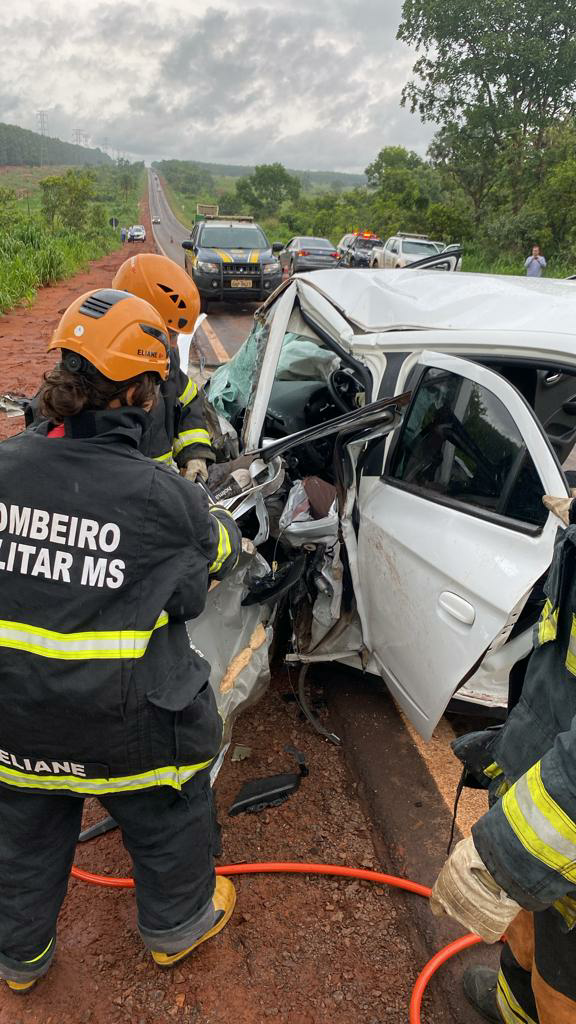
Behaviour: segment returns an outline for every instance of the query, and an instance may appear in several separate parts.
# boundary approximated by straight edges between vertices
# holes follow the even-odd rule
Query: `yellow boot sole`
[[[6,981],[7,986],[13,991],[17,993],[23,993],[30,990],[36,983],[37,978],[33,980],[28,982],[23,983],[12,981]]]
[[[200,945],[220,932],[228,922],[233,912],[236,902],[236,893],[233,883],[227,878],[223,876],[217,876],[215,889],[213,897],[213,903],[216,911],[223,911],[222,916],[214,927],[205,933],[191,946],[183,950],[173,954],[151,951],[152,957],[156,964],[162,967],[171,967],[189,955]]]

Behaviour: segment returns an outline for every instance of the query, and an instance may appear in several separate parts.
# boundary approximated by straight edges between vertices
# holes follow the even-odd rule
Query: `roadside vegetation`
[[[76,166],[112,164],[112,159],[100,149],[73,144],[16,126],[0,122],[0,166],[39,166],[43,165],[54,166],[59,165]]]
[[[197,202],[217,202],[222,213],[253,213],[272,240],[285,242],[297,233],[327,236],[335,245],[347,231],[370,229],[385,239],[399,231],[425,233],[435,239],[464,245],[464,270],[504,273],[524,273],[524,261],[534,243],[539,243],[548,261],[547,276],[563,277],[576,271],[576,48],[576,7],[562,0],[487,0],[483,6],[472,0],[405,0],[398,36],[419,52],[413,75],[403,90],[403,103],[437,128],[426,158],[395,145],[381,149],[366,169],[366,184],[352,187],[337,180],[311,191],[298,176],[279,165],[261,165],[243,177],[222,179],[208,171],[208,165],[170,161],[157,164],[157,169],[172,190],[176,211],[192,222]]]
[[[118,247],[120,243],[119,228],[138,221],[138,202],[145,185],[144,165],[121,162],[96,168],[44,168],[38,174],[26,174],[25,187],[17,187],[16,171],[0,176],[0,314],[22,301],[32,302],[37,288],[70,276],[93,260]],[[120,227],[114,229],[108,224],[111,217],[117,218]]]

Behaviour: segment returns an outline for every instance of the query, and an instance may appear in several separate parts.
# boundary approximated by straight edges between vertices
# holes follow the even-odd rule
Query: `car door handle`
[[[441,593],[438,599],[439,606],[448,614],[458,621],[467,625],[471,625],[474,623],[476,614],[475,609],[469,602],[457,595],[451,592],[446,591]]]

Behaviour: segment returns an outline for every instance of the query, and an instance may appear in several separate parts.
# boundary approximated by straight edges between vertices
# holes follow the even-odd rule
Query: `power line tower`
[[[48,115],[46,110],[39,110],[36,114],[36,119],[40,136],[40,166],[43,167],[45,162],[46,152],[46,138],[48,127]]]
[[[72,136],[73,144],[80,146],[83,145],[83,139],[85,135],[84,129],[76,128],[72,130]]]
[[[87,146],[89,140],[89,136],[86,132],[82,132],[82,145]]]

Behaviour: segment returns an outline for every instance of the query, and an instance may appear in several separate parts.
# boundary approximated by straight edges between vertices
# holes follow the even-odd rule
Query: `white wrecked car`
[[[531,628],[540,610],[535,586],[550,562],[558,521],[541,505],[542,494],[568,495],[562,464],[576,440],[576,294],[570,282],[464,274],[435,274],[409,269],[318,271],[288,280],[257,313],[253,331],[236,356],[213,375],[208,396],[225,423],[239,429],[244,460],[217,468],[209,484],[232,507],[258,552],[244,557],[233,578],[212,590],[205,613],[191,625],[190,636],[213,662],[213,682],[224,718],[259,695],[267,682],[267,656],[279,596],[290,603],[294,659],[302,663],[337,660],[381,676],[418,730],[428,738],[452,698],[492,706],[506,704],[509,670],[531,650]]]

